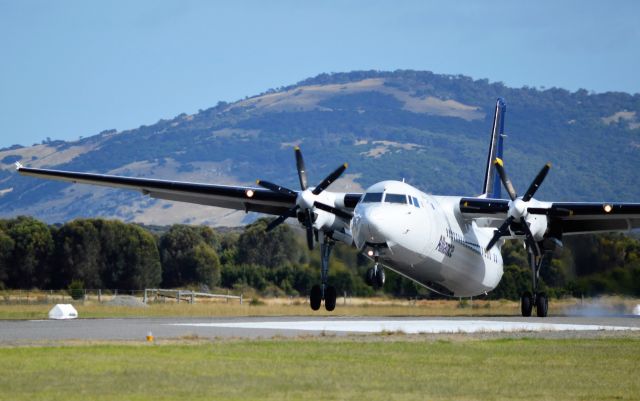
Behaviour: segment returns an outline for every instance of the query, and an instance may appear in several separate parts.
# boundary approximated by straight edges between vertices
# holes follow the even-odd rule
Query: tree
[[[204,242],[202,242],[193,247],[193,259],[195,267],[195,272],[196,282],[204,284],[210,287],[218,285],[220,278],[220,262],[217,254],[213,248]]]
[[[15,244],[12,238],[4,232],[4,230],[0,229],[0,289],[3,289],[8,278],[8,264],[15,245]]]
[[[152,234],[137,225],[127,224],[118,221],[92,220],[98,231],[102,247],[100,272],[102,283],[109,288],[128,289],[140,289],[150,287],[156,287],[160,284],[162,273],[159,254],[155,240]]]
[[[531,273],[528,267],[524,267],[514,264],[506,265],[505,264],[503,276],[498,286],[489,294],[492,299],[510,299],[515,300],[519,299],[524,291],[531,291]]]
[[[192,284],[204,284],[211,287],[218,285],[220,278],[220,262],[214,245],[219,243],[213,230],[207,227],[194,227],[183,225],[173,225],[160,239],[159,244],[160,256],[163,269],[163,285],[169,287],[177,287]]]
[[[195,230],[198,235],[204,242],[218,252],[221,248],[222,244],[222,240],[219,234],[215,230],[208,226],[189,226]]]
[[[103,263],[102,246],[100,242],[100,236],[94,220],[78,219],[65,224],[54,233],[55,250],[52,265],[51,287],[56,288],[66,288],[73,280],[82,282],[85,288],[102,288],[102,284],[100,268]]]
[[[248,225],[238,239],[237,247],[236,262],[239,264],[260,265],[272,268],[289,264],[293,264],[297,263],[300,257],[300,251],[292,231],[286,224],[282,224],[267,234],[266,227],[268,223],[268,219],[259,219],[255,223]]]
[[[13,250],[9,259],[9,266],[7,274],[7,286],[14,288],[21,288],[26,289],[39,287],[46,288],[49,284],[48,260],[53,250],[53,240],[49,228],[43,223],[31,217],[21,216],[8,222],[8,228],[7,233],[14,242]]]

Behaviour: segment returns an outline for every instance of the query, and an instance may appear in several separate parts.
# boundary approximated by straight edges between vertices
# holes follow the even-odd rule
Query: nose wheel
[[[379,255],[377,249],[374,252],[374,259],[375,263],[373,267],[368,269],[365,276],[365,282],[370,286],[377,288],[382,288],[384,285],[386,277],[385,274],[384,269],[379,263]]]
[[[329,262],[331,252],[335,242],[321,233],[322,238],[321,245],[321,285],[316,284],[311,288],[310,297],[310,306],[312,310],[316,311],[320,309],[323,299],[326,311],[333,311],[336,305],[337,293],[336,288],[327,284],[328,280]]]

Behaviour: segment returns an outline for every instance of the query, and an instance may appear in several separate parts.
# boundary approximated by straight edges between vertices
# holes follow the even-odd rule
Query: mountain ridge
[[[220,102],[212,108],[124,131],[109,130],[75,141],[50,141],[30,147],[13,147],[0,150],[0,217],[28,213],[51,223],[82,217],[111,217],[154,224],[177,222],[234,225],[250,222],[255,216],[210,208],[152,200],[131,192],[41,181],[16,175],[11,164],[16,161],[31,166],[227,184],[250,184],[259,177],[297,188],[292,146],[302,145],[312,183],[345,161],[350,163],[348,184],[354,192],[382,179],[401,179],[435,194],[474,195],[480,190],[495,99],[502,96],[507,101],[505,163],[516,188],[522,189],[547,160],[555,164],[539,196],[545,200],[640,201],[640,191],[633,169],[637,168],[640,154],[640,96],[616,92],[596,94],[581,90],[571,92],[561,89],[512,88],[459,75],[439,75],[428,71],[362,71],[320,75],[232,103]]]

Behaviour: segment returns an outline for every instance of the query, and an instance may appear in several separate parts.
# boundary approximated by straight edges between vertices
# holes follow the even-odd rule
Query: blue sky
[[[510,86],[561,87],[572,90],[640,92],[640,1],[456,1],[167,1],[151,0],[129,1],[28,1],[0,0],[0,148],[14,144],[30,145],[47,137],[67,140],[98,133],[105,129],[128,129],[214,106],[219,100],[232,101],[322,73],[367,69],[389,70],[411,69],[463,75],[503,82]]]

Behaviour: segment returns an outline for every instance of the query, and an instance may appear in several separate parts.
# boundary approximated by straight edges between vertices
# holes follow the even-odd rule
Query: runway
[[[102,341],[124,340],[143,341],[150,331],[157,340],[195,337],[208,339],[225,338],[259,338],[334,335],[341,336],[357,334],[396,333],[423,335],[457,335],[500,337],[524,336],[563,337],[579,337],[599,335],[640,335],[640,317],[551,317],[542,319],[536,318],[507,317],[475,318],[421,317],[417,318],[401,317],[307,317],[247,317],[225,318],[149,318],[56,320],[0,321],[0,345],[69,340]]]

